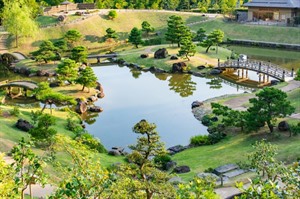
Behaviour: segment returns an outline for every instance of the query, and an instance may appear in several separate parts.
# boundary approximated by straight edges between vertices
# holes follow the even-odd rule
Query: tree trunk
[[[52,116],[52,103],[50,103],[50,113]]]
[[[188,54],[186,54],[186,57],[189,62],[190,60],[188,56]]]
[[[209,45],[206,50],[206,53],[208,53],[209,48],[213,45]]]
[[[147,199],[152,199],[153,193],[148,190],[146,190]]]
[[[45,103],[41,111],[43,114],[44,109],[45,109],[47,104]]]
[[[16,45],[16,49],[18,46],[18,35],[17,33],[15,37],[17,38],[15,39]]]
[[[85,87],[85,86],[83,86],[82,89],[83,92]]]
[[[216,47],[216,54],[218,54],[218,44]]]
[[[271,134],[272,132],[273,134],[273,124],[272,126],[271,121],[267,121],[267,124],[269,128]]]

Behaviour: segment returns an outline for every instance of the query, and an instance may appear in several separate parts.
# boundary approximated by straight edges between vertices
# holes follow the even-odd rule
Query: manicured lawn
[[[292,107],[293,105],[296,109],[296,111],[294,112],[300,113],[300,88],[296,89],[288,93],[287,92],[289,101],[291,101]]]
[[[39,16],[36,18],[36,22],[40,25],[47,26],[47,25],[51,25],[55,24],[59,22],[57,18],[58,17],[48,16]]]

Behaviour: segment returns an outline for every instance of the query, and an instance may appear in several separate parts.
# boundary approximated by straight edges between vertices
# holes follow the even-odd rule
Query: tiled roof
[[[249,2],[244,4],[244,6],[249,7],[265,7],[282,8],[300,8],[300,0],[253,0]]]

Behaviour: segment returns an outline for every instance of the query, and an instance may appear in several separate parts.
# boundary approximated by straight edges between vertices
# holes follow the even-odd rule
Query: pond
[[[132,131],[132,127],[142,119],[146,120],[157,125],[157,130],[161,136],[161,140],[165,142],[167,147],[179,144],[184,145],[188,144],[191,136],[202,134],[207,134],[206,127],[195,119],[191,111],[191,103],[196,100],[203,101],[210,98],[227,94],[241,93],[245,91],[237,87],[228,85],[224,83],[217,77],[210,79],[195,77],[188,74],[181,75],[179,74],[172,75],[168,74],[154,74],[147,72],[133,71],[126,67],[112,66],[93,67],[93,69],[104,88],[105,97],[97,101],[96,104],[102,107],[104,111],[98,115],[93,115],[93,118],[87,118],[87,130],[92,134],[99,138],[104,145],[109,149],[113,146],[120,146],[125,147],[136,142],[136,136]]]

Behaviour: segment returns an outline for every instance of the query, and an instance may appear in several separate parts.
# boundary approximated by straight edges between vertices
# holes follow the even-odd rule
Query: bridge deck
[[[106,54],[92,55],[87,55],[89,56],[86,58],[91,59],[97,58],[95,59],[104,58],[113,58],[119,56],[115,53],[110,53],[112,54]]]
[[[254,60],[241,61],[237,60],[230,60],[228,61],[223,62],[225,63],[220,63],[218,64],[218,68],[234,68],[238,69],[238,68],[251,70],[254,71],[261,73],[263,73],[277,79],[284,81],[293,78],[295,72],[280,68],[280,66],[273,64],[269,62],[265,62]]]
[[[36,83],[28,81],[12,81],[14,82],[9,82],[5,84],[0,85],[0,88],[9,87],[20,87],[30,89],[28,90],[33,90],[38,87]]]

